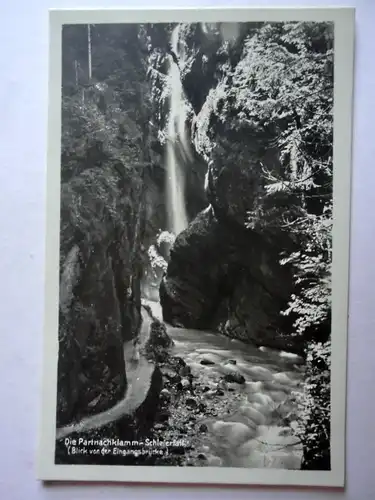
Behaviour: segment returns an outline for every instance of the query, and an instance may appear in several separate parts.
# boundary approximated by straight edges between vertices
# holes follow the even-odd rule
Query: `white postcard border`
[[[355,9],[351,8],[248,8],[120,9],[66,9],[50,11],[50,38],[49,91],[46,214],[45,302],[42,401],[37,469],[37,475],[40,480],[105,481],[145,483],[168,483],[318,486],[343,487],[345,480],[345,459],[347,343],[350,232],[352,117],[354,59],[354,31]],[[332,329],[331,426],[331,471],[299,471],[275,469],[263,469],[199,467],[69,465],[55,465],[58,339],[59,264],[61,117],[62,25],[71,24],[185,22],[299,21],[331,21],[335,22],[334,91],[334,209],[332,287]]]

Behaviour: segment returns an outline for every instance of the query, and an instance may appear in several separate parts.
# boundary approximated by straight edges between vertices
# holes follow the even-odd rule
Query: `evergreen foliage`
[[[331,303],[333,136],[333,26],[328,23],[291,22],[287,23],[243,23],[235,32],[224,24],[206,25],[196,24],[180,26],[179,42],[185,53],[184,64],[180,69],[186,100],[186,115],[191,131],[191,142],[195,150],[209,165],[225,164],[238,166],[254,175],[245,225],[249,230],[263,232],[276,231],[288,237],[298,248],[280,255],[280,264],[294,267],[295,289],[283,314],[294,319],[294,335],[305,338],[307,370],[306,395],[300,403],[302,415],[299,434],[304,446],[304,468],[329,468],[330,404],[330,327]],[[145,176],[157,183],[157,171],[162,167],[170,88],[167,78],[168,59],[171,54],[170,38],[174,25],[92,25],[90,41],[87,26],[66,26],[63,31],[62,160],[62,192],[69,198],[69,182],[77,176],[97,196],[99,212],[90,222],[95,224],[94,236],[105,220],[120,216],[112,211],[113,199],[121,195],[122,185],[131,186],[131,199],[120,204],[143,229],[143,242],[149,237],[159,239],[141,254],[140,267],[148,261],[154,273],[164,272],[168,263],[159,250],[161,243],[172,244],[174,239],[144,213]]]
[[[221,77],[211,89],[199,113],[195,118],[195,144],[198,151],[209,161],[214,161],[225,152],[235,151],[237,162],[249,163],[249,168],[254,168],[246,157],[247,149],[231,147],[230,142],[268,141],[268,145],[277,151],[277,163],[267,162],[266,154],[257,157],[257,182],[255,188],[259,193],[249,214],[247,227],[256,230],[265,230],[271,226],[288,233],[298,244],[298,251],[281,256],[282,265],[292,265],[295,271],[295,290],[283,315],[294,315],[295,335],[306,335],[307,371],[306,394],[302,404],[301,434],[304,445],[304,466],[329,468],[330,370],[330,339],[324,332],[330,328],[331,306],[332,214],[333,138],[333,28],[331,24],[300,23],[265,24],[241,41],[241,55],[234,64],[229,55],[231,43],[224,41],[219,51],[228,55],[220,70]],[[312,330],[316,336],[307,335]]]

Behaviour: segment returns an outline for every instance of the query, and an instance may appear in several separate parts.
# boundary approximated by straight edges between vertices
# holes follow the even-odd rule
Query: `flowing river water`
[[[208,407],[218,406],[214,416],[208,416],[202,423],[207,431],[197,436],[194,444],[208,460],[208,464],[238,467],[269,467],[295,469],[300,468],[302,450],[295,432],[297,414],[292,394],[301,392],[303,379],[303,361],[293,354],[256,347],[237,340],[232,340],[217,333],[176,328],[167,325],[168,334],[174,340],[173,355],[180,357],[189,365],[197,383],[206,390],[200,397]],[[180,24],[172,32],[170,44],[176,58],[170,57],[168,76],[170,112],[168,118],[166,155],[167,185],[167,202],[169,218],[169,230],[178,235],[188,224],[185,206],[183,169],[180,163],[188,153],[190,140],[186,128],[188,108],[180,75],[187,62],[184,45],[180,39]],[[162,319],[159,302],[148,302],[157,318]],[[233,382],[223,383],[223,378],[230,379],[232,374]],[[217,400],[218,389],[223,395]],[[236,377],[243,382],[234,383]]]
[[[190,367],[195,378],[208,389],[204,397],[209,398],[212,389],[217,389],[218,383],[225,375],[235,373],[244,376],[245,384],[226,383],[225,392],[229,397],[223,397],[215,417],[208,417],[203,421],[208,431],[197,437],[196,445],[208,460],[208,465],[214,466],[249,467],[262,468],[299,469],[302,456],[301,444],[295,434],[297,413],[291,395],[302,391],[304,362],[294,354],[254,346],[214,333],[167,326],[168,333],[174,341],[173,354],[182,358]],[[160,305],[155,302],[148,302],[155,316],[161,319]]]
[[[196,431],[190,427],[196,457],[203,456],[206,465],[213,466],[259,468],[299,469],[303,451],[295,432],[298,414],[292,397],[293,393],[301,393],[303,386],[303,360],[291,353],[256,347],[214,332],[177,328],[166,324],[168,334],[175,341],[170,354],[184,360],[191,370],[195,383],[201,390],[195,392],[196,403],[209,410],[199,413],[199,417],[191,415]],[[149,389],[153,367],[142,357],[134,359],[133,341],[129,341],[124,347],[128,385],[124,398],[107,411],[84,418],[80,421],[57,429],[56,438],[60,440],[75,433],[82,433],[101,428],[127,415],[132,416],[145,397]],[[149,335],[150,319],[148,314],[144,313],[139,346],[143,345]],[[150,306],[154,317],[162,320],[160,303],[147,300],[143,302]],[[180,409],[189,413],[185,400]],[[203,425],[205,431],[199,432]]]

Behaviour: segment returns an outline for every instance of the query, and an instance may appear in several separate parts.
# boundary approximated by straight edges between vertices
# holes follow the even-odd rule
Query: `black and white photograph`
[[[58,191],[51,191],[51,214],[59,212],[53,232],[58,236],[58,269],[55,273],[58,301],[51,324],[57,327],[45,333],[52,348],[45,377],[54,383],[54,395],[48,404],[53,407],[53,470],[70,467],[95,466],[94,476],[105,478],[98,470],[111,465],[112,478],[140,478],[152,470],[154,481],[166,466],[167,475],[198,482],[193,470],[199,469],[203,483],[207,471],[220,483],[227,470],[239,470],[238,482],[313,484],[317,482],[344,481],[344,463],[337,456],[345,447],[346,308],[348,236],[346,232],[349,198],[351,56],[351,9],[327,9],[327,14],[314,16],[314,9],[289,16],[280,9],[252,16],[249,8],[247,16],[210,15],[180,15],[163,22],[143,11],[144,22],[120,22],[114,12],[111,22],[87,15],[88,22],[61,22],[58,47],[59,80],[51,96],[60,96],[54,129],[58,131]],[[337,133],[336,97],[341,103],[341,129]],[[346,25],[350,26],[346,48],[340,45]],[[339,78],[342,93],[335,89]],[[79,471],[70,477],[80,480]]]

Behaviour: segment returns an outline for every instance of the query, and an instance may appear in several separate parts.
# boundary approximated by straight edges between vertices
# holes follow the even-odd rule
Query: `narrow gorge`
[[[329,469],[330,239],[332,196],[332,26],[328,23],[227,23],[211,24],[178,24],[65,26],[63,33],[63,82],[62,113],[59,350],[56,446],[56,463],[72,463]],[[73,441],[87,442],[128,442],[128,452],[71,453]],[[144,451],[147,440],[167,443],[153,453]]]

